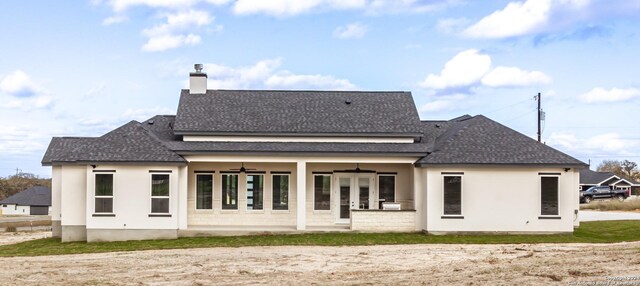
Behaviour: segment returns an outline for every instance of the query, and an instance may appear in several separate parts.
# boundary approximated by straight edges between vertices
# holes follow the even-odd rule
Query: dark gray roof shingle
[[[34,186],[13,195],[1,201],[0,200],[0,204],[14,204],[24,206],[51,206],[51,189],[47,187],[41,186]]]
[[[420,133],[419,117],[410,92],[366,92],[344,91],[276,91],[254,90],[208,90],[206,94],[191,94],[186,90],[182,90],[174,128],[176,134],[208,133],[213,134],[338,134],[346,136],[361,134],[403,134],[409,136]]]
[[[586,184],[590,185],[592,184],[594,185],[602,182],[610,178],[616,176],[611,172],[599,172],[593,171],[589,169],[585,169],[580,171],[580,184]]]
[[[98,138],[86,138],[71,140],[64,138],[54,138],[47,151],[43,160],[43,164],[48,165],[54,163],[89,162],[147,162],[170,163],[186,163],[186,160],[167,148],[156,134],[142,127],[142,124],[135,121],[132,121]]]
[[[448,126],[447,130],[435,139],[434,143],[427,156],[419,160],[416,164],[420,166],[447,164],[498,164],[521,165],[548,165],[563,166],[586,167],[586,164],[574,158],[544,144],[538,142],[516,131],[480,115],[472,117],[459,119]],[[425,129],[428,130],[430,124],[425,124]]]

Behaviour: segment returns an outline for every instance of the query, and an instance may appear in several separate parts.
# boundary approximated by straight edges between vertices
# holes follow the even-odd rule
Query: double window
[[[462,216],[462,175],[443,175],[443,216]]]
[[[170,175],[166,174],[152,174],[151,207],[151,213],[169,213],[170,182]]]
[[[95,199],[95,213],[113,213],[113,186],[114,188],[113,179],[113,174],[95,174],[95,193],[94,197]]]
[[[272,210],[288,210],[289,200],[289,174],[272,174]]]
[[[331,188],[331,175],[325,174],[321,175],[314,175],[314,210],[330,210]]]

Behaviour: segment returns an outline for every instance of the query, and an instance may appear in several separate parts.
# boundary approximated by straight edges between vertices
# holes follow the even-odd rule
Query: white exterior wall
[[[354,143],[407,143],[409,144],[414,142],[414,138],[400,137],[341,137],[306,137],[302,136],[294,137],[289,136],[285,137],[259,136],[213,136],[191,135],[182,136],[184,141],[199,141],[222,142],[331,142]]]
[[[578,219],[573,211],[578,209],[577,175],[577,171],[573,170],[566,172],[561,168],[550,168],[502,167],[442,167],[438,168],[430,167],[427,171],[427,203],[426,207],[427,231],[435,233],[448,232],[573,232],[574,221]],[[463,172],[462,185],[462,219],[443,219],[443,176],[440,172]],[[540,179],[539,172],[550,173],[559,173],[559,219],[540,219]]]
[[[169,229],[178,230],[178,190],[179,180],[178,167],[163,165],[158,166],[146,165],[133,166],[123,165],[99,165],[94,169],[90,166],[86,166],[86,183],[83,189],[86,190],[86,201],[87,207],[85,212],[87,229]],[[170,176],[170,188],[169,211],[170,217],[150,217],[151,211],[151,174],[166,174]],[[113,213],[114,217],[100,216],[95,216],[95,174],[113,174]],[[150,173],[150,170],[172,171],[170,173]],[[97,170],[115,170],[115,173],[103,172],[93,172]]]
[[[29,215],[30,213],[30,206],[23,206],[12,204],[6,204],[6,208],[5,205],[0,205],[0,214],[7,215]]]
[[[60,182],[61,198],[60,210],[61,216],[61,226],[86,226],[86,204],[87,166],[64,165],[60,167],[61,178]]]
[[[62,175],[62,166],[52,166],[52,183],[51,194],[52,204],[50,208],[51,221],[61,221],[61,197]]]
[[[236,169],[240,167],[240,163],[191,163],[189,167],[189,171],[187,209],[189,226],[289,226],[294,227],[296,223],[296,206],[297,194],[296,165],[292,163],[251,163],[245,164],[245,168],[257,169],[257,171],[265,171],[264,177],[265,181],[264,185],[263,210],[247,210],[246,173],[238,173],[238,210],[222,210],[221,192],[222,188],[222,173],[231,169]],[[196,171],[211,171],[215,171],[213,178],[213,210],[196,210]],[[272,180],[270,172],[290,172],[289,177],[289,210],[272,210]]]

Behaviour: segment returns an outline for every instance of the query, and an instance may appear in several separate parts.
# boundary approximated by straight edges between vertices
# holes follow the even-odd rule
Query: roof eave
[[[588,168],[588,164],[563,163],[424,163],[416,162],[414,165],[417,167],[423,167],[436,166],[440,167],[445,166],[493,166],[491,167],[500,166],[519,166],[526,167],[530,166],[551,167],[568,168],[572,168],[581,169]]]

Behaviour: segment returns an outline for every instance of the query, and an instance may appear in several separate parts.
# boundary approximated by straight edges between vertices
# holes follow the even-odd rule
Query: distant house
[[[54,137],[41,163],[52,168],[53,204],[51,215],[53,234],[65,241],[100,241],[175,238],[185,236],[267,232],[346,231],[424,231],[435,234],[465,232],[551,233],[572,232],[578,224],[578,170],[588,166],[582,162],[481,115],[460,117],[451,120],[421,121],[411,92],[232,90],[208,90],[206,74],[198,70],[190,75],[190,89],[182,89],[176,115],[158,115],[142,122],[132,121],[99,137]]]
[[[0,202],[0,214],[7,215],[48,215],[51,207],[51,189],[43,186],[35,186],[20,192],[1,201]]]
[[[586,190],[591,187],[596,186],[607,186],[613,189],[619,189],[626,190],[630,192],[634,189],[640,188],[640,183],[635,181],[631,179],[618,176],[611,172],[598,172],[587,169],[580,170],[580,177],[579,190]]]

